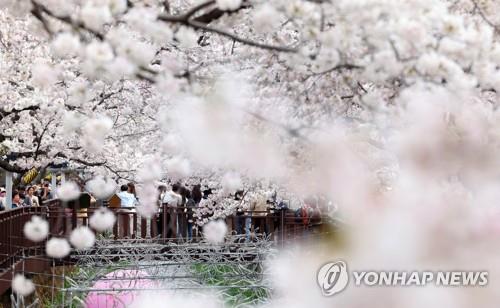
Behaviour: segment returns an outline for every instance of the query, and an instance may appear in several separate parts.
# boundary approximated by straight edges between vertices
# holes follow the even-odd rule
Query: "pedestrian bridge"
[[[149,280],[160,280],[163,287],[166,280],[173,279],[168,269],[178,263],[191,264],[181,271],[191,270],[194,266],[210,272],[219,270],[228,264],[239,265],[235,268],[231,265],[227,270],[239,272],[233,273],[235,277],[261,261],[263,255],[299,239],[317,238],[330,234],[332,225],[329,217],[318,217],[305,223],[303,219],[295,217],[294,211],[269,209],[264,212],[249,212],[224,218],[230,232],[225,243],[216,248],[204,242],[199,230],[195,229],[192,238],[187,237],[187,219],[190,208],[170,208],[166,204],[161,206],[158,214],[151,219],[141,218],[133,208],[110,208],[115,214],[117,219],[112,231],[98,236],[95,248],[87,251],[72,251],[70,256],[62,260],[57,260],[46,256],[44,248],[45,243],[35,243],[23,237],[23,226],[34,215],[41,216],[49,222],[50,236],[67,237],[76,226],[88,225],[89,217],[99,208],[81,206],[76,202],[64,205],[58,200],[52,200],[39,207],[26,207],[0,212],[0,294],[8,294],[13,276],[19,272],[29,276],[49,276],[49,282],[39,282],[38,288],[49,288],[53,294],[63,292],[67,296],[78,294],[88,295],[90,291],[95,289],[94,283],[100,279],[115,279],[106,276],[111,268],[118,267],[138,275],[148,274]],[[64,286],[68,276],[63,273],[55,274],[60,269],[88,268],[89,264],[96,269],[102,269],[91,278],[80,272],[78,277],[71,277],[70,281],[78,281],[86,277],[88,281],[81,281],[75,286]],[[248,218],[252,220],[250,235],[237,229],[238,220]],[[259,279],[248,284],[264,292],[265,287]],[[169,217],[177,217],[176,229],[171,225]],[[185,274],[199,282],[200,277],[191,277],[191,274]],[[210,264],[219,264],[214,268],[206,268]],[[179,286],[171,282],[169,287]]]

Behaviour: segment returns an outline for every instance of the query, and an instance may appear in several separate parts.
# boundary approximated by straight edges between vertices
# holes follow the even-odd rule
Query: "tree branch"
[[[313,73],[311,76],[323,75],[324,74],[330,73],[336,71],[344,70],[363,69],[363,67],[358,65],[346,63],[342,64],[340,64],[334,67],[324,71],[316,73]]]
[[[499,32],[500,30],[500,26],[492,22],[486,15],[476,0],[471,0],[474,6],[473,11],[474,11],[478,12],[479,16],[490,26],[496,31],[494,32]]]
[[[37,139],[37,147],[35,151],[35,155],[34,159],[36,160],[38,158],[40,147],[41,147],[42,139],[45,133],[46,133],[49,126],[53,121],[53,119],[51,119],[45,126],[41,134],[40,135]]]
[[[194,18],[195,21],[203,23],[208,24],[220,18],[226,14],[230,15],[238,12],[243,9],[248,8],[252,5],[245,3],[244,3],[237,9],[233,11],[223,11],[217,8],[215,8],[199,16]]]
[[[0,160],[0,168],[5,170],[9,172],[18,173],[23,173],[27,171],[28,169],[21,168],[15,165],[13,165],[8,162],[4,160]]]
[[[192,8],[185,13],[180,15],[161,14],[158,16],[158,20],[173,23],[179,23],[193,28],[198,30],[200,29],[208,32],[215,33],[246,45],[268,50],[291,53],[296,53],[298,49],[284,46],[278,46],[262,43],[261,43],[240,37],[228,31],[208,26],[207,23],[218,18],[226,13],[224,12],[212,11],[210,16],[205,15],[195,18],[191,18],[194,14],[207,7],[213,5],[216,1],[206,1]]]
[[[5,109],[0,109],[0,116],[1,116],[0,120],[3,118],[12,114],[16,114],[25,111],[35,111],[39,109],[39,106],[35,105],[33,105],[20,109],[13,109],[10,111],[5,111]]]
[[[209,26],[203,23],[199,22],[195,20],[190,20],[186,23],[190,26],[196,29],[200,29],[221,35],[243,44],[263,49],[282,52],[291,53],[296,53],[298,50],[295,48],[290,47],[282,46],[271,45],[254,41],[244,38],[238,36],[225,30],[220,29]]]
[[[208,0],[210,1],[203,2],[195,6],[190,9],[184,14],[182,15],[185,20],[188,20],[195,14],[199,11],[207,7],[214,5],[216,1],[214,0]]]
[[[98,106],[102,105],[106,100],[117,94],[121,93],[124,89],[124,85],[122,83],[121,88],[113,92],[110,92],[106,94],[104,92],[100,94],[100,98],[99,102],[95,105],[93,106],[92,111],[94,111],[96,110]]]
[[[95,36],[100,40],[104,40],[104,35],[98,32],[86,27],[81,23],[74,23],[70,16],[60,16],[54,13],[45,6],[41,4],[34,0],[31,1],[33,8],[31,12],[35,17],[41,21],[44,26],[45,30],[51,35],[53,34],[48,25],[47,20],[42,15],[45,14],[64,23],[70,25],[74,29],[82,29],[89,33],[93,34]]]

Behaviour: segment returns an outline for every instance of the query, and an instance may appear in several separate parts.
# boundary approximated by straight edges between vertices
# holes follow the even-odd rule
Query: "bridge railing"
[[[25,270],[42,271],[48,268],[48,262],[42,262],[37,259],[31,259],[30,257],[44,254],[44,246],[33,242],[24,237],[23,230],[24,224],[31,219],[32,216],[37,215],[45,218],[47,214],[47,207],[22,207],[0,212],[0,295],[10,287],[10,281],[12,278],[12,273],[18,270],[21,264],[20,260],[25,262],[21,263]]]
[[[151,219],[142,218],[136,211],[135,207],[108,208],[116,215],[117,220],[109,236],[115,239],[134,238],[159,238],[176,240],[180,239],[198,241],[201,236],[201,228],[197,228],[193,216],[196,207],[170,207],[164,203],[157,214]],[[243,235],[259,233],[265,233],[273,240],[280,243],[301,237],[311,232],[322,233],[325,229],[326,224],[330,218],[326,216],[309,217],[305,219],[301,217],[296,217],[294,211],[286,210],[269,209],[265,211],[248,211],[229,216],[224,219],[228,227],[229,232]],[[89,224],[89,219],[98,208],[92,207],[82,209],[62,207],[58,202],[53,202],[48,208],[47,214],[51,228],[51,234],[55,236],[64,236],[69,234],[75,227]],[[250,224],[250,230],[245,229]],[[189,229],[193,229],[190,235]]]
[[[47,209],[46,207],[23,207],[0,212],[0,267],[4,267],[7,265],[12,265],[16,257],[25,252],[32,250],[40,250],[40,245],[29,240],[23,235],[23,227],[26,222],[30,220],[32,216],[37,215],[42,217],[46,217]]]
[[[37,215],[48,220],[50,236],[67,237],[74,228],[83,225],[88,225],[91,215],[98,209],[97,207],[79,208],[78,205],[70,207],[63,206],[59,200],[52,200],[39,207],[21,207],[16,209],[0,212],[0,295],[9,289],[13,273],[18,272],[29,272],[40,273],[49,269],[51,265],[50,258],[45,258],[45,242],[35,243],[24,237],[23,228],[33,215]],[[154,238],[164,241],[181,241],[186,240],[197,241],[201,239],[201,228],[193,228],[192,237],[188,237],[188,231],[194,208],[188,208],[184,207],[176,208],[163,204],[156,216],[151,219],[145,219],[140,217],[134,208],[108,208],[116,214],[117,221],[112,230],[106,236],[115,239]],[[294,211],[270,209],[266,211],[238,212],[238,214],[229,216],[224,219],[228,227],[229,232],[242,234],[241,239],[252,240],[248,233],[266,234],[280,246],[291,240],[313,234],[324,234],[328,232],[327,228],[329,217],[312,217],[307,219],[295,217]],[[251,229],[246,231],[249,222]]]

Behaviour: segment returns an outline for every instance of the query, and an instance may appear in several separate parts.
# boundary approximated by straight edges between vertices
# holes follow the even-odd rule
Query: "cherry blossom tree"
[[[116,178],[131,176],[143,183],[144,211],[150,213],[154,199],[148,197],[158,179],[197,181],[201,178],[213,182],[220,190],[214,198],[221,200],[237,188],[262,192],[279,186],[300,197],[317,193],[337,202],[344,218],[353,228],[347,237],[354,243],[345,253],[358,261],[387,264],[410,262],[424,266],[436,265],[444,259],[458,266],[479,258],[487,264],[497,252],[493,247],[484,255],[469,253],[492,244],[491,234],[498,234],[499,127],[498,94],[500,87],[500,2],[491,0],[341,0],[337,1],[275,0],[160,1],[106,0],[99,1],[1,0],[1,78],[2,169],[18,172],[64,160]],[[368,242],[377,246],[367,252]]]

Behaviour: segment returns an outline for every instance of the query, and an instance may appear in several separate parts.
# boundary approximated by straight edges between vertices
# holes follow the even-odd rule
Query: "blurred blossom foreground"
[[[4,302],[16,307],[243,307],[498,308],[500,301],[500,109],[500,1],[496,0],[91,0],[0,0],[0,216],[0,270]],[[487,284],[438,285],[435,281],[421,285],[355,283],[355,273],[370,273],[367,278],[390,272],[487,272]],[[33,258],[47,271],[31,267]]]

